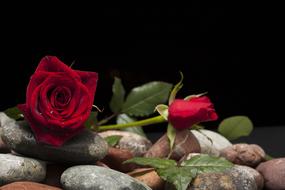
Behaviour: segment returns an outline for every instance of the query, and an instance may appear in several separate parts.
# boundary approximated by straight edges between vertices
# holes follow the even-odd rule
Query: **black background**
[[[256,127],[269,126],[285,126],[284,111],[285,102],[284,83],[284,78],[282,42],[281,19],[279,19],[278,12],[265,5],[258,7],[248,7],[244,5],[231,5],[220,3],[205,4],[197,2],[190,5],[170,8],[147,8],[91,7],[81,10],[65,9],[68,13],[63,13],[61,8],[51,10],[40,10],[32,14],[29,24],[25,26],[25,22],[20,22],[17,28],[12,35],[5,51],[2,51],[1,80],[1,110],[25,102],[25,90],[30,78],[41,58],[46,55],[56,55],[68,65],[75,61],[74,69],[93,71],[97,71],[100,76],[94,104],[107,108],[111,95],[111,87],[114,75],[121,77],[127,90],[149,81],[160,80],[175,83],[179,80],[179,70],[185,74],[184,87],[178,96],[183,97],[190,94],[201,93],[207,91],[209,96],[212,100],[220,117],[219,121],[208,124],[215,127],[223,118],[234,115],[249,115]],[[30,31],[24,31],[27,27]]]

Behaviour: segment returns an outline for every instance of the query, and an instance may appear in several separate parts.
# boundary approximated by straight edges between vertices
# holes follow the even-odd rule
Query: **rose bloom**
[[[209,98],[205,96],[201,97],[196,97],[192,98],[189,100],[177,99],[173,101],[169,107],[169,113],[168,118],[169,122],[173,125],[173,127],[179,130],[180,130],[192,127],[193,125],[201,122],[208,121],[217,120],[218,116],[215,111],[214,107]]]
[[[37,141],[55,146],[59,146],[82,131],[85,128],[84,123],[89,117],[92,107],[97,84],[98,76],[97,72],[89,72],[73,70],[62,62],[57,57],[51,56],[45,56],[40,62],[35,72],[31,77],[27,88],[26,97],[26,103],[18,105],[18,107],[23,113],[31,128],[35,135]]]

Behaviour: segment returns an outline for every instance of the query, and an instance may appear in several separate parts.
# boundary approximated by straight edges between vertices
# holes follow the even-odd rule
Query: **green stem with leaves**
[[[158,116],[154,117],[138,121],[128,123],[124,124],[107,125],[98,126],[97,130],[100,131],[102,131],[114,129],[121,129],[131,127],[144,126],[154,124],[166,122],[166,120],[161,116]]]

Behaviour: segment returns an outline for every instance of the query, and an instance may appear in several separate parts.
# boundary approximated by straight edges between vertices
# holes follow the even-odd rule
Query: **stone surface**
[[[263,187],[263,178],[260,173],[255,170],[252,168],[245,166],[235,165],[234,167],[227,171],[224,172],[228,174],[231,176],[232,176],[233,181],[236,186],[237,190],[248,190],[246,189],[253,190],[261,190]]]
[[[226,138],[219,134],[215,132],[209,130],[201,129],[200,132],[196,130],[191,130],[194,135],[197,139],[200,145],[201,149],[201,153],[210,154],[208,155],[218,156],[220,155],[220,151],[225,148],[232,145]]]
[[[35,159],[22,157],[17,156],[9,154],[0,154],[0,185],[18,181],[31,181],[38,182],[43,181],[46,175],[46,164],[43,162]]]
[[[263,179],[261,175],[255,170],[249,167],[245,166],[243,166],[235,165],[234,167],[223,172],[203,173],[198,175],[191,183],[188,188],[188,190],[261,190],[263,187]],[[166,190],[175,190],[175,188],[170,184],[166,184]]]
[[[0,187],[0,190],[61,190],[61,188],[59,188],[42,184],[33,182],[16,182]]]
[[[1,128],[2,129],[0,126],[0,153],[9,153],[10,151],[10,150],[7,146],[2,140],[1,135],[1,130],[2,132]]]
[[[5,123],[1,123],[2,127],[2,139],[6,144],[10,148],[16,152],[30,157],[37,158],[44,160],[64,163],[81,164],[86,164],[95,163],[96,161],[101,159],[107,154],[108,146],[104,139],[103,139],[98,135],[88,130],[84,131],[70,140],[60,147],[56,147],[48,145],[42,144],[37,143],[33,134],[28,125],[25,121],[17,122],[11,119],[7,118]]]
[[[197,176],[188,188],[188,190],[231,190],[239,190],[241,189],[237,189],[230,175],[222,173],[205,173]]]
[[[16,121],[12,119],[7,116],[4,112],[0,112],[0,128],[5,125],[11,123],[15,122]]]
[[[152,190],[148,186],[127,175],[117,171],[110,169],[96,166],[92,165],[83,165],[81,166],[75,166],[68,169],[62,174],[61,178],[61,182],[64,189],[69,190],[91,190],[95,189],[102,190],[108,189],[113,190],[124,190],[122,189],[131,190]]]
[[[183,157],[189,155],[187,154],[195,152],[200,153],[200,146],[197,140],[190,130],[180,130],[182,131],[177,131],[175,141],[175,145],[170,157],[170,158],[178,161],[179,160]],[[144,156],[147,157],[157,157],[162,158],[167,157],[170,152],[170,149],[168,137],[165,134],[152,146]]]
[[[133,177],[147,185],[153,190],[160,190],[164,189],[164,185],[165,183],[159,176],[154,169],[150,168],[139,168],[141,169],[137,169],[127,174]]]
[[[278,158],[280,159],[275,159],[265,162],[261,163],[256,169],[263,175],[265,183],[265,187],[269,189],[276,190],[285,189],[285,158]]]
[[[128,150],[134,155],[132,156],[138,157],[144,155],[152,145],[151,141],[150,141],[146,138],[137,134],[131,132],[123,131],[111,130],[110,130],[103,132],[99,133],[100,136],[104,138],[110,136],[119,135],[117,136],[122,136],[122,137],[118,143],[115,148],[123,149]]]
[[[226,148],[221,151],[221,155],[230,161],[236,164],[243,165],[245,165],[253,167],[257,166],[259,163],[265,160],[265,153],[263,149],[259,146],[254,144],[236,144]]]
[[[7,146],[2,140],[1,136],[2,130],[2,126],[6,123],[10,121],[8,117],[4,113],[0,112],[0,153],[6,153],[10,152],[10,150]]]
[[[125,164],[123,164],[123,162],[130,159],[134,157],[132,153],[128,150],[122,149],[117,148],[109,147],[108,154],[104,157],[106,158],[100,160],[110,168],[123,172],[128,172],[134,170],[136,167],[136,165],[131,163]]]
[[[211,190],[261,190],[263,186],[263,181],[258,181],[262,179],[261,175],[256,171],[253,169],[246,166],[241,166],[235,165],[235,166],[227,171],[220,173],[206,173],[198,175],[191,184],[189,188],[187,189],[192,190],[204,189]]]

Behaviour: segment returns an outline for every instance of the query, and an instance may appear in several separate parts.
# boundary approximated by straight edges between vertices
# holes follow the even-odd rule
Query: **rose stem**
[[[166,122],[166,120],[161,116],[157,116],[155,117],[154,117],[138,121],[128,123],[124,124],[107,125],[102,126],[98,126],[97,130],[100,131],[108,130],[113,129],[119,129],[131,127],[144,126],[152,124],[163,123],[161,122]]]

